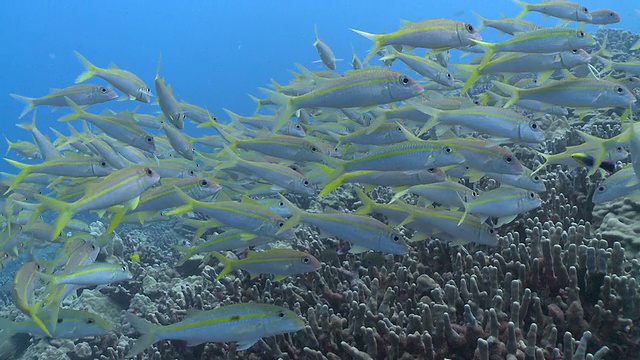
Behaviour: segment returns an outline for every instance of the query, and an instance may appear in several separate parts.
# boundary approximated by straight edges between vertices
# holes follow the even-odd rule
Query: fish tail
[[[186,212],[192,211],[193,206],[196,201],[185,193],[178,187],[174,185],[174,189],[181,198],[185,203],[185,204],[163,214],[166,216],[169,216],[182,214]]]
[[[0,318],[0,327],[2,330],[2,332],[0,332],[0,344],[4,344],[7,341],[14,335],[18,332],[16,330],[17,328],[16,323],[6,318]]]
[[[254,112],[256,113],[260,110],[263,105],[263,100],[258,98],[254,96],[249,94],[250,99],[256,103],[256,108]]]
[[[354,214],[364,215],[372,212],[376,203],[370,198],[367,196],[363,190],[356,186],[353,187],[353,188],[357,195],[359,199],[362,203],[362,207],[361,207],[354,212]]]
[[[222,170],[230,168],[235,166],[243,160],[235,153],[235,151],[230,148],[225,144],[223,144],[224,149],[223,152],[227,154],[228,154],[228,158],[221,162],[217,164],[216,165],[216,170]]]
[[[75,207],[73,203],[68,203],[63,201],[41,195],[37,194],[36,193],[35,198],[40,202],[43,207],[50,208],[59,211],[59,214],[55,222],[54,229],[52,232],[52,236],[51,240],[53,241],[62,231],[72,217],[75,212]]]
[[[25,107],[21,113],[19,117],[19,119],[23,118],[25,115],[35,108],[35,105],[34,98],[32,98],[15,94],[10,94],[11,97],[25,104]]]
[[[389,203],[390,204],[396,201],[406,194],[408,193],[408,189],[403,189],[405,190],[398,191],[392,198]]]
[[[224,266],[223,270],[220,272],[216,279],[216,281],[218,281],[223,277],[230,273],[233,269],[233,261],[222,254],[216,251],[211,252]]]
[[[30,174],[30,168],[28,164],[21,163],[17,161],[6,158],[4,160],[21,170],[20,171],[15,177],[14,180],[9,188],[5,191],[5,195],[15,188],[16,186]]]
[[[274,133],[281,129],[291,117],[297,109],[294,105],[293,101],[294,97],[263,88],[259,89],[267,96],[269,100],[281,106],[274,124],[272,131]]]
[[[55,285],[51,284],[45,290],[46,293],[49,287],[53,285],[54,290],[50,291],[48,296],[46,299],[47,304],[43,312],[48,314],[48,318],[47,321],[50,327],[52,332],[55,332],[57,325],[57,321],[60,307],[59,306],[60,302],[64,299],[61,299],[61,291],[55,290]]]
[[[41,307],[42,304],[43,303],[39,302],[29,308],[28,314],[35,324],[43,330],[49,337],[53,337],[48,329],[42,321],[37,315]]]
[[[471,11],[474,16],[480,21],[480,25],[476,26],[476,30],[479,31],[485,27],[486,27],[487,21],[487,19],[483,17],[474,11]]]
[[[383,35],[374,34],[354,29],[349,29],[364,37],[375,42],[374,43],[373,47],[369,50],[369,52],[363,61],[365,63],[367,63],[378,51],[382,46],[383,44]]]
[[[471,73],[461,92],[463,94],[477,81],[481,74],[480,73],[481,68],[480,65],[475,66],[473,65],[460,64],[455,66],[472,72]]]
[[[632,51],[640,49],[640,40],[639,40],[633,45],[632,46],[630,49]]]
[[[278,194],[285,205],[290,211],[293,215],[287,220],[276,234],[276,236],[292,228],[301,222],[305,212],[293,204],[281,194]]]
[[[319,194],[320,197],[324,196],[328,194],[332,191],[344,184],[346,179],[347,179],[347,174],[343,174],[326,185]],[[322,172],[328,175],[333,171],[330,167],[326,166],[323,165],[322,167],[318,167]],[[316,164],[319,165],[321,164]]]
[[[144,350],[162,339],[158,336],[162,326],[153,324],[146,320],[127,312],[125,315],[127,319],[133,327],[137,329],[142,335],[136,342],[126,355],[127,358],[131,358],[144,351]]]
[[[176,262],[176,266],[181,266],[193,256],[193,251],[191,247],[182,245],[172,245],[173,248],[178,251],[184,253],[183,257],[179,259],[177,263]]]
[[[58,121],[66,121],[75,120],[80,118],[86,114],[87,114],[85,110],[74,102],[74,101],[67,97],[65,97],[66,101],[73,111],[73,113],[64,116],[59,118]]]
[[[514,0],[515,3],[523,8],[521,12],[514,18],[519,19],[520,19],[526,15],[529,12],[530,8],[530,4],[524,2],[520,0]]]
[[[493,80],[492,83],[500,90],[506,94],[510,96],[510,100],[502,107],[507,108],[509,107],[518,101],[520,97],[520,93],[521,89],[517,88],[518,87],[513,86]]]
[[[75,54],[78,59],[85,69],[85,71],[78,76],[75,81],[75,83],[81,83],[94,76],[96,71],[98,68],[94,65],[78,52],[74,51]]]
[[[161,62],[161,58],[162,56],[160,51],[158,62],[156,75],[154,79],[155,80],[156,80],[160,79],[159,72],[160,74]]]
[[[542,156],[544,158],[544,162],[537,168],[532,172],[530,176],[533,176],[549,164],[550,160],[550,159],[549,155],[539,152],[538,151],[538,155]]]
[[[425,133],[430,129],[437,125],[441,111],[437,109],[427,106],[421,103],[414,103],[413,106],[419,111],[425,114],[430,116],[430,118],[422,127],[417,134],[418,137]]]
[[[320,41],[318,33],[317,24],[314,24],[314,29],[315,39],[315,43],[314,41],[313,46],[316,46],[319,42]]]
[[[333,161],[332,165],[335,169],[329,174],[327,178],[323,183],[323,187],[326,187],[335,180],[336,180],[342,176],[346,171],[346,169],[348,162],[344,161]],[[340,186],[339,184],[335,187]],[[339,159],[334,159],[337,160],[341,160]],[[323,191],[324,193],[324,188]]]

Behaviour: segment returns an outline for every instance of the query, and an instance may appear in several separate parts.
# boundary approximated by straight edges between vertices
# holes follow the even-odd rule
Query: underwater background
[[[153,102],[109,101],[83,109],[91,113],[133,111],[163,117],[153,82],[161,55],[160,75],[172,87],[174,97],[214,113],[218,124],[203,128],[188,118],[180,132],[190,139],[211,135],[219,138],[214,150],[200,143],[194,149],[198,180],[206,179],[209,192],[198,198],[180,180],[150,179],[138,188],[117,187],[112,197],[130,197],[117,203],[73,212],[73,219],[63,225],[59,214],[72,211],[59,202],[89,201],[89,193],[107,188],[100,177],[80,181],[65,175],[52,175],[23,195],[12,175],[3,175],[2,229],[0,241],[0,359],[503,359],[640,359],[640,298],[637,283],[640,272],[640,200],[635,172],[640,130],[636,130],[637,102],[574,110],[559,116],[544,108],[539,112],[517,110],[544,130],[544,137],[535,148],[526,142],[498,142],[529,172],[536,170],[545,190],[517,189],[488,174],[450,173],[442,180],[464,187],[447,200],[470,205],[432,206],[403,185],[377,186],[355,180],[319,197],[316,193],[348,170],[339,162],[297,161],[294,169],[314,184],[312,196],[273,185],[245,171],[234,171],[223,151],[236,151],[241,161],[294,165],[271,154],[238,150],[240,142],[217,135],[226,132],[247,142],[255,136],[233,127],[223,108],[248,117],[257,107],[248,94],[263,99],[272,79],[286,85],[303,66],[322,78],[329,78],[314,46],[314,25],[337,59],[335,74],[352,70],[352,50],[363,60],[373,43],[350,28],[378,34],[396,31],[401,20],[417,21],[442,18],[478,25],[474,11],[487,19],[516,16],[523,8],[516,1],[440,1],[221,1],[157,2],[7,1],[0,3],[0,67],[0,103],[6,140],[36,142],[29,131],[14,125],[31,121],[32,112],[19,119],[25,105],[8,94],[42,97],[52,89],[69,87],[84,70],[74,51],[105,69],[112,63],[140,77],[151,89]],[[640,19],[634,2],[583,1],[579,2],[590,10],[608,6],[620,15],[620,22],[604,26],[571,22],[565,28],[589,33],[611,53],[598,55],[631,68],[611,70],[605,62],[595,63],[590,75],[619,85],[625,77],[638,76]],[[272,230],[269,241],[257,243],[258,230],[240,228],[243,221],[215,218],[207,205],[231,201],[268,210],[281,228],[297,227],[292,238]],[[90,140],[72,135],[60,117],[77,114],[79,109],[40,107],[37,112],[37,127],[65,154],[82,154],[68,147],[72,140]],[[366,228],[369,220],[402,237],[403,248],[365,246],[330,232],[341,223]],[[124,278],[100,283],[98,275],[60,299],[57,334],[44,334],[49,314],[64,277],[79,277],[86,266],[100,267],[100,276]],[[444,212],[492,234],[488,243],[428,223],[433,232],[411,226],[423,209],[432,220]],[[149,131],[167,153],[147,154],[146,162],[115,170],[127,181],[166,159],[183,159],[169,145],[171,135],[156,128]],[[340,149],[345,161],[375,153],[377,144],[345,145],[344,135],[367,129],[370,123],[351,128],[346,133],[306,136]],[[143,222],[133,213],[148,193],[161,188],[175,192],[167,209],[145,212]],[[505,191],[492,207],[513,210],[513,214],[483,213],[474,198],[501,188]],[[192,248],[222,234],[236,235],[242,245],[199,252]],[[448,69],[465,83],[467,77],[451,64],[469,64],[476,55],[452,48]],[[530,11],[524,18],[541,27],[561,27],[557,18]],[[511,37],[487,26],[479,31],[485,43],[505,42]],[[430,90],[430,99],[453,98],[461,101],[459,88]],[[399,206],[404,219],[396,219],[366,202]],[[178,334],[171,326],[191,321],[211,327]],[[492,86],[484,78],[469,90],[475,100]],[[309,265],[295,270],[278,268],[282,257]],[[429,84],[398,60],[390,68]],[[420,123],[407,129],[406,140],[424,139]],[[8,152],[6,158],[34,165],[45,161]],[[93,260],[72,268],[69,263],[85,250]],[[605,201],[596,196],[604,184],[618,192]],[[314,214],[337,215],[339,219],[329,225],[313,219]],[[460,137],[490,139],[500,137],[473,130]],[[20,173],[10,162],[0,160],[0,172]],[[274,265],[254,268],[241,261],[257,258],[256,263],[271,261]],[[363,115],[386,107],[365,105],[356,108]],[[627,184],[604,182],[625,171]],[[558,71],[543,86],[570,78]],[[531,195],[536,205],[526,209],[518,201]],[[122,209],[123,222],[114,231],[109,227]],[[44,274],[37,284],[24,274],[33,262],[30,275]],[[624,157],[611,157],[612,138]],[[547,162],[542,154],[569,154]],[[65,197],[72,188],[83,189],[84,194]],[[113,87],[100,78],[85,82]],[[311,112],[317,127],[324,114]],[[384,65],[376,55],[367,66]],[[637,84],[624,90],[636,96]],[[36,321],[41,306],[44,326]],[[248,324],[233,328],[232,323],[247,320]],[[79,120],[68,122],[82,132]],[[92,125],[90,137],[102,132]],[[259,113],[274,114],[266,105]],[[593,145],[571,152],[572,146]],[[498,203],[507,195],[518,199]],[[385,103],[414,105],[403,100]],[[357,213],[358,220],[340,216]],[[592,56],[600,47],[586,49]],[[277,325],[279,317],[291,322]]]

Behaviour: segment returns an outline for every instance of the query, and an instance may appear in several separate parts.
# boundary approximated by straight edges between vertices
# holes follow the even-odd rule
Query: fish
[[[213,203],[209,203],[195,200],[188,196],[183,191],[176,187],[176,190],[186,204],[164,214],[168,216],[180,214],[190,211],[200,212],[213,218],[228,226],[242,230],[249,233],[246,239],[257,236],[261,236],[272,237],[278,239],[293,239],[297,237],[293,231],[280,231],[285,223],[284,218],[272,212],[262,205],[246,196],[243,197],[242,202],[226,201],[220,201]]]
[[[527,32],[539,29],[541,27],[536,24],[526,20],[518,18],[508,18],[504,17],[500,19],[492,20],[484,18],[478,14],[472,11],[473,14],[480,20],[481,24],[477,28],[478,31],[486,27],[490,27],[498,30],[504,33],[511,35],[515,35],[515,33],[523,32]]]
[[[459,223],[461,225],[468,213],[471,213],[480,216],[481,222],[485,220],[489,217],[495,217],[499,218],[496,224],[498,227],[513,221],[517,215],[537,208],[541,206],[542,202],[539,195],[535,192],[502,185],[501,187],[491,190],[485,192],[476,198],[463,203],[464,211]]]
[[[635,96],[629,89],[618,83],[604,80],[588,79],[571,79],[556,81],[536,88],[522,89],[503,83],[493,80],[492,83],[502,91],[512,97],[503,107],[507,108],[520,99],[541,101],[548,104],[570,107],[583,108],[597,108],[620,107],[629,108],[631,104],[636,102]]]
[[[62,121],[67,121],[79,119],[84,119],[97,127],[108,135],[116,139],[140,149],[152,153],[156,150],[154,137],[133,122],[127,122],[114,116],[107,116],[92,114],[85,111],[74,103],[71,99],[67,99],[68,103],[73,108],[74,113],[62,117],[57,120]]]
[[[452,87],[454,86],[455,80],[453,76],[447,69],[428,58],[418,56],[399,52],[392,47],[390,47],[390,51],[380,59],[382,61],[398,59],[404,63],[419,74],[428,78],[443,86]]]
[[[633,165],[627,165],[609,176],[601,182],[596,188],[591,201],[595,204],[600,204],[624,197],[638,198],[637,197],[630,194],[638,194],[637,190],[640,189],[640,183],[638,183],[636,174]]]
[[[49,94],[38,98],[32,98],[15,94],[10,94],[11,97],[25,104],[25,107],[19,116],[19,120],[38,106],[52,106],[54,110],[60,107],[64,107],[68,106],[65,98],[69,98],[80,106],[88,106],[107,102],[118,98],[118,95],[111,89],[104,86],[91,84],[79,84],[60,89],[50,89]]]
[[[391,203],[399,199],[406,194],[414,194],[425,198],[432,203],[437,203],[443,206],[453,209],[459,209],[464,207],[463,202],[469,201],[478,197],[478,193],[474,190],[467,187],[457,182],[447,180],[445,181],[429,184],[415,185],[396,193],[390,202]]]
[[[617,23],[621,21],[620,15],[615,11],[608,9],[597,9],[595,10],[591,10],[590,13],[593,18],[589,21],[585,21],[592,24],[605,25]]]
[[[280,281],[289,276],[316,271],[321,267],[321,263],[312,255],[300,251],[289,249],[272,249],[260,252],[249,251],[246,258],[236,260],[230,259],[218,252],[213,252],[214,256],[224,265],[224,269],[218,274],[216,282],[236,268],[249,272],[252,279],[257,277],[260,274],[275,274],[274,281]]]
[[[166,86],[164,79],[161,79],[159,75],[160,70],[161,56],[160,54],[158,61],[157,72],[154,80],[158,103],[164,115],[169,121],[172,124],[178,129],[182,130],[184,127],[184,120],[186,116],[184,112],[183,112],[179,103],[174,96],[171,86]]]
[[[39,317],[38,314],[43,305],[42,301],[35,300],[35,290],[39,285],[44,269],[37,262],[31,261],[24,263],[16,273],[13,283],[12,299],[17,308],[30,317],[40,330],[50,337],[53,336]]]
[[[301,210],[280,194],[281,199],[287,206],[293,215],[281,228],[278,232],[284,232],[294,227],[300,223],[304,223],[319,228],[323,234],[336,237],[354,244],[349,252],[356,253],[363,252],[367,250],[371,250],[399,255],[404,255],[408,254],[408,248],[404,237],[401,233],[376,219],[367,216],[344,213],[312,213]]]
[[[168,123],[163,122],[161,128],[164,131],[165,135],[171,146],[178,154],[188,160],[194,160],[196,152],[192,144],[192,141],[189,140],[186,135],[182,133],[172,126],[167,124]]]
[[[133,276],[125,265],[96,262],[92,264],[84,266],[80,266],[70,271],[59,274],[48,274],[38,271],[38,275],[44,280],[53,285],[60,285],[67,284],[83,286],[109,285],[116,282],[132,280]]]
[[[101,78],[110,83],[112,86],[121,91],[131,100],[137,100],[144,103],[150,103],[151,92],[149,86],[137,76],[131,72],[119,68],[114,64],[108,69],[97,67],[84,57],[79,52],[75,51],[76,56],[80,62],[85,67],[85,71],[76,78],[75,83],[80,83],[85,81],[92,77],[96,76]]]
[[[297,110],[310,107],[346,108],[359,107],[366,107],[405,100],[422,94],[424,90],[418,82],[407,75],[384,68],[375,67],[356,70],[350,70],[345,77],[331,79],[314,90],[302,95],[292,96],[262,88],[260,90],[275,103],[281,106],[273,130],[279,130]]]
[[[374,41],[374,44],[363,61],[366,63],[384,46],[389,45],[396,45],[443,50],[470,45],[474,45],[473,40],[481,40],[482,38],[473,25],[458,21],[440,18],[434,18],[413,23],[407,21],[403,22],[401,28],[397,31],[385,34],[373,34],[358,30],[350,29],[368,39]]]
[[[180,266],[190,259],[194,255],[205,253],[211,254],[214,252],[244,249],[251,247],[260,246],[268,244],[275,240],[272,238],[259,236],[247,238],[244,231],[231,229],[219,234],[207,236],[206,241],[189,246],[179,245],[173,245],[173,248],[185,254],[178,261],[175,266]],[[208,254],[205,259],[209,256]]]
[[[312,45],[316,47],[319,56],[323,64],[332,70],[336,70],[336,58],[333,52],[329,46],[323,41],[319,38],[318,33],[317,25],[314,25],[315,37],[315,41]]]
[[[521,18],[529,12],[537,12],[558,18],[563,19],[581,22],[588,22],[592,21],[592,15],[586,7],[580,4],[568,1],[545,1],[535,4],[526,3],[519,0],[514,0],[515,3],[523,7],[523,9],[517,18]]]
[[[193,346],[207,342],[236,342],[238,351],[247,350],[262,338],[287,333],[300,331],[306,326],[303,319],[290,310],[276,305],[253,303],[239,303],[224,306],[205,311],[191,310],[182,321],[169,325],[155,325],[130,313],[126,313],[126,318],[142,335],[126,355],[127,358],[134,357],[155,343],[164,340],[179,340],[186,341],[187,346]]]
[[[73,340],[81,338],[94,336],[98,337],[107,335],[112,332],[112,324],[99,315],[88,311],[65,309],[61,309],[56,319],[57,328],[49,333],[43,331],[41,327],[33,320],[21,321],[13,321],[4,318],[0,318],[0,326],[3,330],[0,333],[0,343],[4,343],[7,339],[16,334],[29,334],[40,337],[49,337],[55,339],[69,339]],[[48,315],[44,312],[43,316]]]
[[[83,196],[79,199],[71,203],[62,201],[42,195],[37,195],[36,199],[41,202],[37,209],[36,216],[47,208],[56,209],[60,213],[56,219],[52,237],[58,235],[74,214],[85,211],[106,209],[112,206],[127,203],[112,220],[108,230],[109,233],[113,231],[128,209],[136,208],[141,194],[160,180],[160,175],[150,168],[146,167],[131,167],[115,171],[98,182],[88,185]]]

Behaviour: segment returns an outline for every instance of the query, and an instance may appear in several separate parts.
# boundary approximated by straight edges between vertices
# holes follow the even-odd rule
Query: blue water
[[[3,49],[0,58],[0,105],[4,135],[11,140],[29,139],[29,133],[13,126],[24,105],[8,96],[9,92],[34,97],[46,95],[49,88],[70,86],[83,69],[72,51],[77,50],[99,67],[106,67],[112,62],[137,74],[152,88],[159,54],[163,53],[161,74],[171,84],[178,99],[206,107],[224,120],[223,107],[241,114],[251,114],[255,106],[246,94],[261,95],[257,88],[268,85],[271,78],[286,84],[296,61],[314,70],[321,70],[315,48],[313,28],[316,23],[322,39],[331,46],[338,58],[345,59],[337,65],[340,71],[350,69],[351,43],[362,59],[372,42],[348,30],[352,28],[374,33],[397,30],[400,18],[416,21],[436,17],[445,17],[478,24],[472,9],[487,18],[498,18],[502,13],[514,17],[521,9],[511,1],[395,1],[355,1],[129,1],[0,1],[0,43]],[[591,10],[607,5],[621,14],[622,22],[613,26],[639,32],[639,17],[628,2],[581,1]],[[53,126],[68,134],[67,126],[56,121],[67,109],[52,113],[45,107],[38,111],[38,127],[44,131]],[[115,110],[133,109],[138,106],[141,113],[158,112],[159,107],[132,101],[108,103],[91,107],[89,111],[98,112],[106,107]],[[544,26],[557,25],[558,19],[544,19],[540,14],[532,13],[525,18]],[[484,29],[480,32],[485,40],[496,41],[507,38],[490,29]],[[0,171],[16,171],[3,162]],[[597,26],[587,24],[586,30],[595,33]],[[193,132],[194,125],[188,124],[186,132]],[[91,79],[89,83],[105,83],[99,79]],[[29,121],[30,115],[21,121]]]

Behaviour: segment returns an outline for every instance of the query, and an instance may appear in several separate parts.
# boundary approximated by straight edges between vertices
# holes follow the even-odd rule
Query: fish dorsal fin
[[[408,27],[412,25],[413,23],[412,21],[404,19],[400,19],[400,29],[403,29]]]
[[[113,62],[111,62],[110,66],[109,64],[109,69],[121,69]]]
[[[189,308],[184,319],[185,320],[193,318],[199,316],[206,311],[193,308]]]
[[[263,206],[259,202],[254,199],[253,199],[246,195],[243,195],[241,202],[245,204],[250,205]]]

